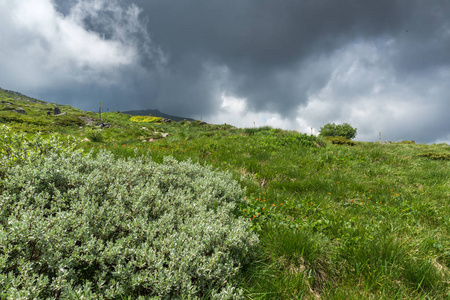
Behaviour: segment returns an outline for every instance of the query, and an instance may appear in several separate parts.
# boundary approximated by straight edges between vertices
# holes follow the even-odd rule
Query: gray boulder
[[[106,128],[110,128],[111,126],[112,125],[106,122],[102,122],[104,123],[98,123],[95,125],[101,128],[101,129]]]

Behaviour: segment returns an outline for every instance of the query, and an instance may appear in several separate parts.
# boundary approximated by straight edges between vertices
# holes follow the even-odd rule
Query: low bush
[[[87,134],[86,134],[88,139],[93,142],[103,142],[104,138],[102,133],[101,130],[97,129],[89,129],[91,130],[87,130]]]
[[[12,110],[16,109],[16,107],[10,106],[5,106],[0,110],[5,111],[14,111]]]
[[[356,145],[356,142],[350,140],[342,136],[335,136],[333,137],[326,137],[325,139],[333,144],[342,145],[348,145],[352,146]]]
[[[416,156],[421,157],[423,157],[428,158],[434,160],[450,160],[450,154],[446,153],[440,153],[428,152],[426,153],[419,154]]]
[[[54,124],[57,126],[65,127],[74,126],[81,126],[85,125],[85,122],[79,118],[75,116],[57,116],[56,118],[55,116]]]
[[[54,132],[55,128],[49,125],[43,126],[39,125],[35,125],[27,123],[15,123],[11,124],[10,124],[12,129],[16,132],[20,132],[32,134],[43,133],[49,133]]]
[[[256,131],[250,135],[254,136],[258,138],[258,143],[266,149],[274,149],[282,147],[318,147],[325,146],[321,139],[313,135],[301,134],[293,131],[289,132],[283,131],[279,129],[273,129],[269,127],[263,127]]]
[[[264,132],[270,132],[268,133],[275,131],[273,130],[276,130],[269,126],[262,126],[264,127],[247,128],[243,129],[244,134],[251,136],[257,133],[263,133],[264,135]]]
[[[0,298],[86,298],[107,299],[147,297],[167,298],[239,298],[242,292],[233,286],[233,279],[258,239],[249,231],[248,220],[236,216],[237,204],[243,200],[243,191],[230,174],[215,171],[189,161],[179,162],[168,156],[161,165],[144,158],[115,159],[109,152],[101,151],[96,155],[75,151],[75,144],[64,144],[55,138],[46,141],[38,135],[29,140],[22,135],[11,135],[4,127],[0,129],[1,170],[0,179]]]
[[[23,123],[26,121],[23,117],[22,115],[16,114],[1,114],[0,117],[0,123]]]
[[[47,120],[40,118],[35,118],[35,117],[18,114],[16,113],[7,112],[0,114],[0,123],[5,123],[9,124],[14,123],[23,123],[28,125],[45,126],[50,124]]]
[[[332,137],[341,136],[346,138],[350,140],[351,139],[355,138],[357,132],[357,128],[354,128],[347,123],[341,124],[329,123],[320,128],[320,131],[319,136],[324,137]]]

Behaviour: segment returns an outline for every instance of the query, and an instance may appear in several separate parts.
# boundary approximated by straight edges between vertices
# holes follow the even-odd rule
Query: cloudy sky
[[[316,133],[325,123],[348,123],[359,129],[356,140],[377,141],[381,131],[383,140],[412,140],[423,143],[450,142],[450,0],[342,0],[183,0],[0,0],[0,88],[18,91],[41,100],[69,105],[86,110],[96,110],[101,99],[104,110],[158,109],[165,113],[198,119],[217,124],[232,124],[239,127],[270,126],[310,133]]]

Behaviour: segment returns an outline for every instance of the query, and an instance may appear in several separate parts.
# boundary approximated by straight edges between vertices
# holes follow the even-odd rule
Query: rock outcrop
[[[14,109],[14,112],[21,114],[26,115],[26,111],[22,108],[20,107],[16,107],[18,108]]]

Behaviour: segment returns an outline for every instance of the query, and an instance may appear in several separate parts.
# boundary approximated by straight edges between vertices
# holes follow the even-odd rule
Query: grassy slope
[[[236,178],[247,188],[247,205],[241,208],[242,214],[252,220],[255,230],[261,235],[262,245],[259,260],[250,265],[244,278],[248,295],[253,298],[297,298],[301,295],[308,297],[319,295],[329,298],[400,298],[446,298],[449,292],[448,284],[450,261],[450,217],[449,203],[450,195],[450,165],[448,160],[436,161],[415,156],[421,153],[433,152],[450,154],[449,145],[421,145],[360,143],[355,147],[329,145],[323,148],[305,147],[295,145],[275,146],[272,138],[281,139],[283,135],[296,134],[273,130],[262,130],[268,134],[250,134],[243,130],[215,127],[187,127],[175,125],[164,129],[173,131],[173,137],[152,144],[134,143],[127,144],[113,143],[98,146],[110,149],[120,156],[134,155],[134,151],[160,161],[164,155],[172,155],[179,159],[190,158],[234,173]]]
[[[11,95],[0,90],[0,100],[16,101],[15,105],[34,111],[25,116],[22,122],[15,122],[5,117],[18,115],[10,111],[0,111],[0,119],[19,130],[27,129],[32,133],[41,127],[82,138],[97,135],[100,142],[84,142],[79,146],[89,149],[107,148],[118,156],[149,155],[156,161],[161,161],[164,156],[171,155],[180,160],[189,159],[212,165],[218,169],[230,171],[247,189],[247,204],[241,207],[241,214],[253,222],[253,229],[261,235],[261,245],[257,260],[250,262],[242,273],[240,285],[246,290],[247,296],[254,299],[278,299],[323,297],[332,299],[427,298],[445,299],[449,297],[450,239],[450,164],[449,160],[433,160],[416,155],[431,152],[450,155],[450,147],[446,145],[432,145],[359,143],[354,147],[329,144],[325,147],[307,146],[300,144],[297,133],[267,128],[253,129],[237,129],[230,126],[201,125],[197,122],[162,124],[131,123],[128,115],[113,113],[101,114],[113,127],[99,132],[87,125],[80,128],[76,123],[57,126],[52,118],[37,116],[38,111],[45,112],[49,104],[20,102]],[[150,143],[141,140],[159,136],[159,132],[169,132],[170,137]],[[66,119],[88,114],[65,106],[69,113]],[[48,122],[43,125],[36,124],[39,120]]]

